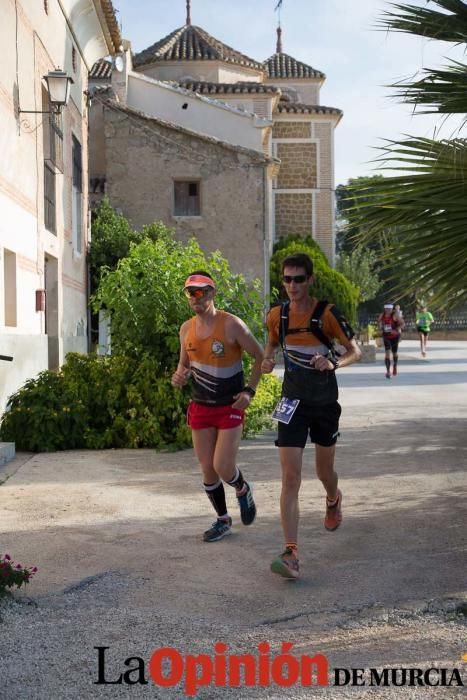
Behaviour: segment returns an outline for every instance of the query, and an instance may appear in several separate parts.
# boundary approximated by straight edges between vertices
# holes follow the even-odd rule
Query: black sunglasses
[[[284,275],[282,279],[285,284],[290,284],[293,282],[300,284],[304,283],[308,278],[307,275],[301,274],[303,275],[288,276],[290,275]]]

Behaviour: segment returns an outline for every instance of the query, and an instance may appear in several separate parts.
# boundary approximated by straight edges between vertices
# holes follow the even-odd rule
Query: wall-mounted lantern
[[[34,113],[41,114],[53,112],[55,113],[59,113],[63,107],[67,105],[69,98],[71,84],[74,82],[72,78],[59,68],[55,70],[42,77],[47,83],[49,97],[50,111],[32,111],[19,109],[19,113]]]

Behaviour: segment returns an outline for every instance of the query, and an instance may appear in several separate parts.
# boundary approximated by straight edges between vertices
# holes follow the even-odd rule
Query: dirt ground
[[[291,643],[290,656],[324,654],[329,667],[329,687],[282,686],[220,687],[214,680],[199,688],[199,698],[326,698],[382,695],[387,698],[449,697],[462,693],[462,687],[390,686],[384,689],[371,684],[371,669],[449,669],[448,680],[456,668],[463,683],[467,683],[465,516],[467,445],[467,341],[432,341],[428,360],[420,358],[415,340],[402,342],[399,377],[385,380],[381,351],[375,365],[357,365],[339,373],[343,411],[336,463],[343,495],[344,523],[334,534],[323,529],[324,500],[322,487],[314,475],[312,446],[307,447],[300,502],[301,510],[300,541],[301,577],[297,582],[286,581],[269,572],[269,563],[283,548],[279,517],[280,473],[273,432],[242,443],[238,464],[253,485],[259,515],[252,527],[242,527],[233,494],[228,492],[234,535],[218,543],[204,544],[200,536],[213,520],[192,449],[166,455],[148,450],[79,451],[20,456],[0,473],[0,549],[26,565],[37,565],[40,570],[31,584],[0,604],[0,698],[7,700],[114,697],[185,698],[184,680],[171,687],[158,687],[149,676],[149,659],[158,648],[174,648],[182,656],[204,654],[214,660],[216,641],[225,643],[225,655],[259,655],[258,644],[269,643],[271,661],[281,653],[283,643]],[[360,669],[365,685],[334,686],[335,669]],[[145,683],[114,682],[137,663],[127,657],[143,658]],[[97,647],[106,647],[104,683],[99,684]],[[427,677],[435,682],[441,672],[433,671]],[[136,671],[130,680],[143,679]]]

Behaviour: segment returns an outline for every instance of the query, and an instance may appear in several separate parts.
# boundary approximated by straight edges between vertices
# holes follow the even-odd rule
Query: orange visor
[[[210,286],[215,288],[215,284],[213,280],[209,277],[204,275],[195,274],[188,277],[185,282],[184,289],[191,287],[203,287]]]

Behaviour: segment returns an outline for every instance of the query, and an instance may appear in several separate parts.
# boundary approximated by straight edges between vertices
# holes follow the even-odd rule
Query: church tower
[[[266,74],[265,83],[281,88],[282,96],[273,115],[272,152],[281,162],[279,173],[274,182],[273,195],[275,240],[296,233],[305,236],[312,235],[325,252],[332,265],[335,253],[334,200],[334,130],[342,116],[342,111],[336,108],[320,105],[320,89],[326,78],[324,73],[294,58],[283,51],[282,30],[278,25],[276,51],[264,64]]]

